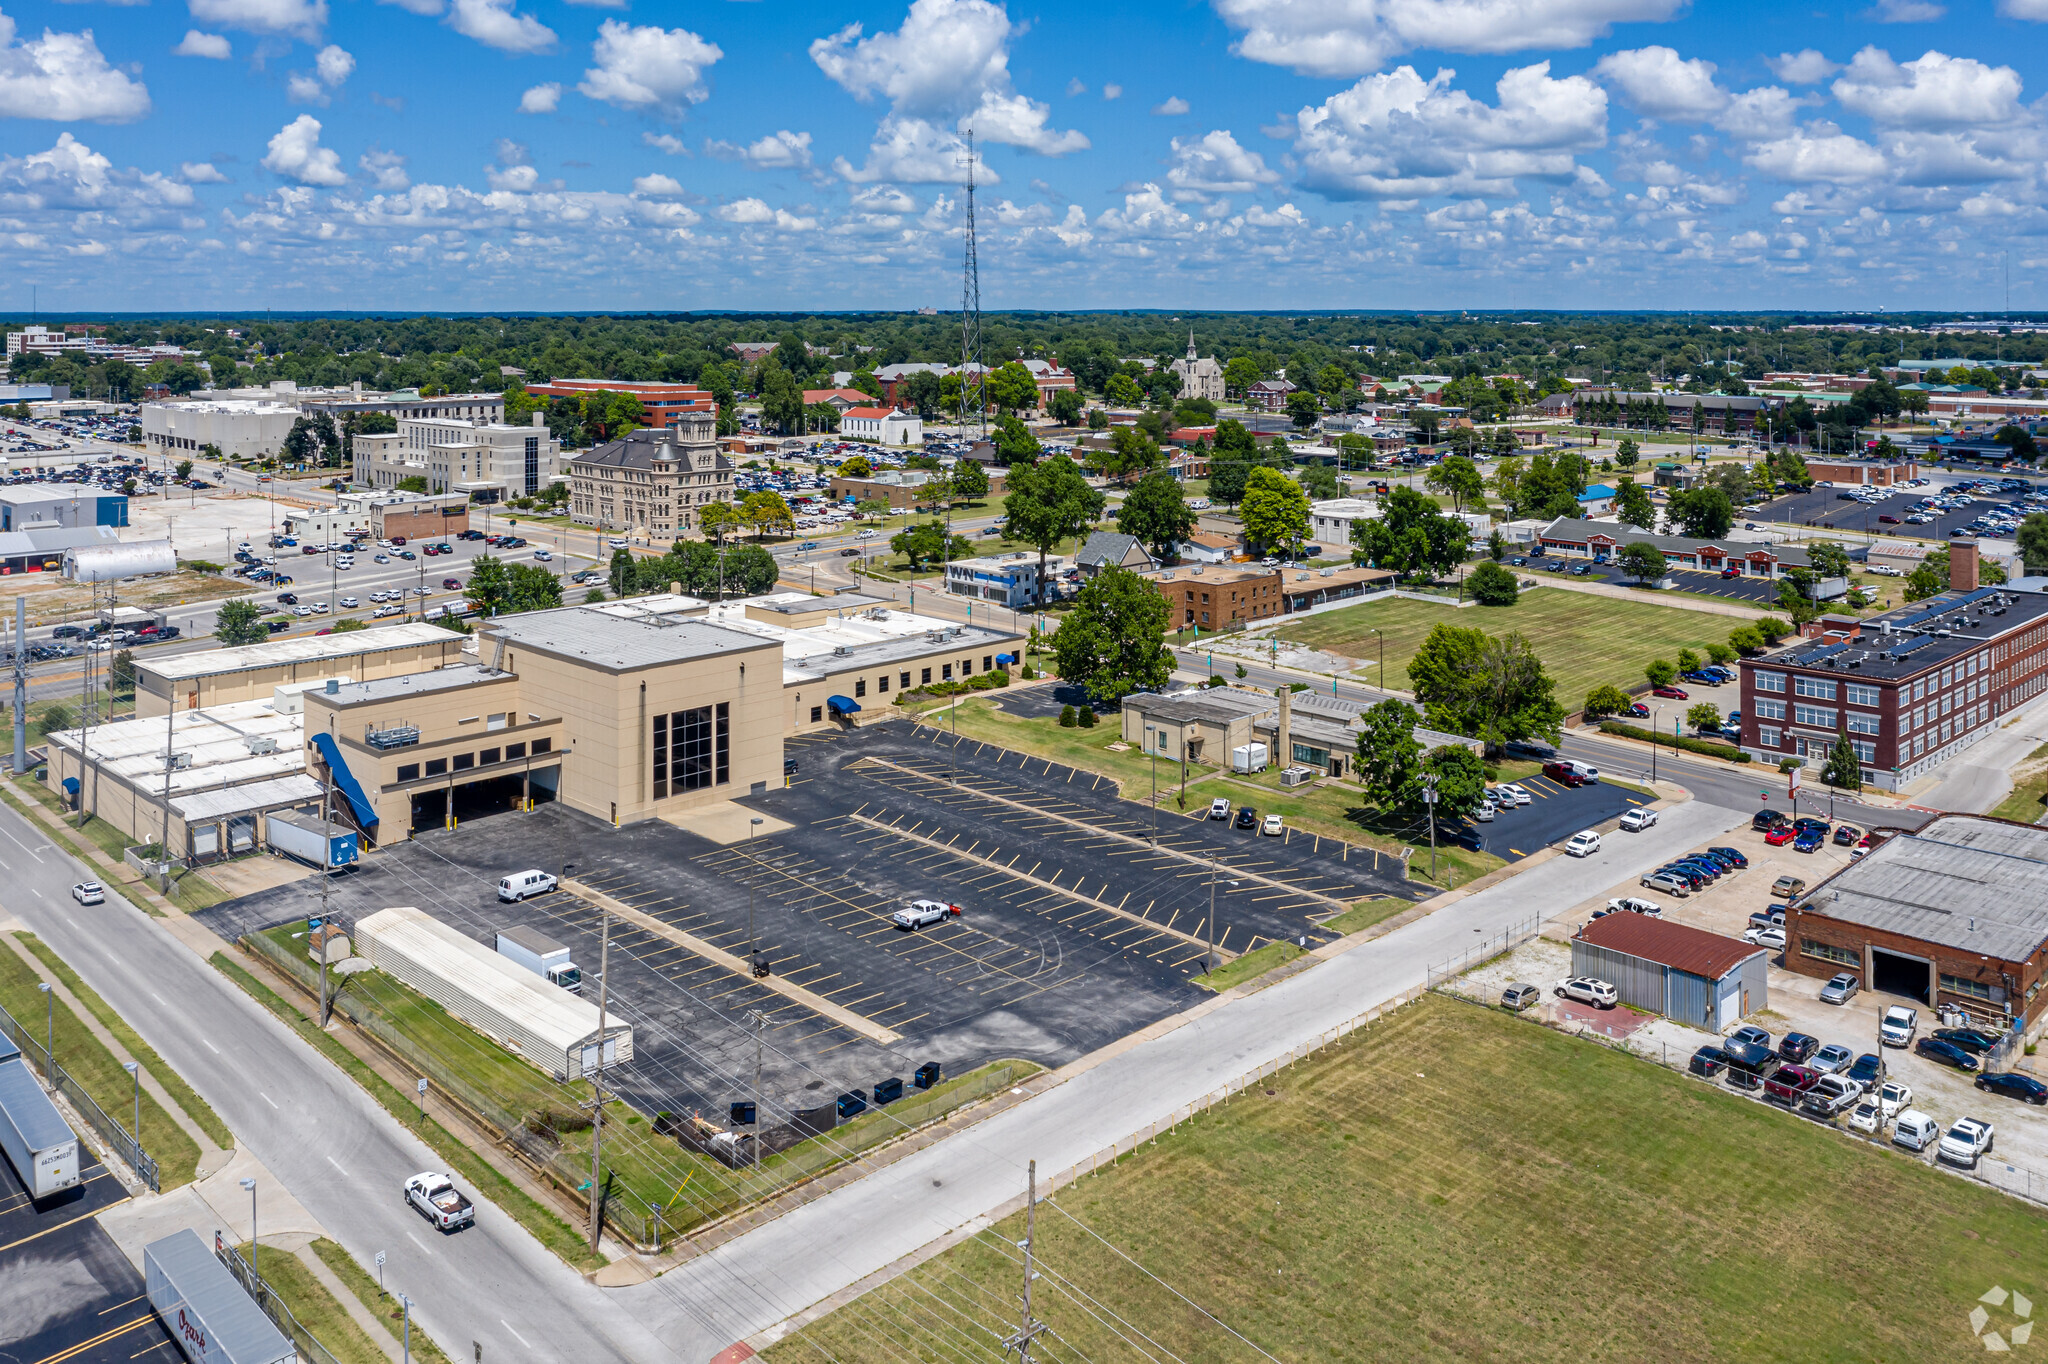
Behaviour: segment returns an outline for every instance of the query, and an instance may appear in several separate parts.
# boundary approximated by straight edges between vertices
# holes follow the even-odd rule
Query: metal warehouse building
[[[1588,923],[1572,940],[1572,974],[1594,976],[1615,984],[1621,1003],[1719,1033],[1742,1017],[1767,1005],[1767,950],[1742,941],[1635,913],[1614,913]]]

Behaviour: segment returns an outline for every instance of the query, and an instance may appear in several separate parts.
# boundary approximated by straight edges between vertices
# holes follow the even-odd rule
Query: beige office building
[[[415,622],[374,626],[364,630],[230,647],[180,655],[137,659],[137,715],[160,716],[173,707],[192,710],[251,700],[270,700],[277,687],[335,677],[356,682],[418,672],[459,660],[465,637],[436,625]]]

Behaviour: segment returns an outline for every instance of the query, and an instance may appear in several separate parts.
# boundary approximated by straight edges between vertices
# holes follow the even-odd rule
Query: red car
[[[1766,1098],[1790,1105],[1795,1103],[1816,1085],[1820,1078],[1820,1073],[1804,1066],[1790,1065],[1779,1068],[1765,1083]]]
[[[1900,518],[1889,514],[1883,514],[1878,517],[1879,524],[1900,524]]]
[[[423,554],[430,557],[438,555],[441,552],[437,545],[429,544],[423,548]]]
[[[1553,762],[1544,764],[1542,771],[1545,777],[1567,787],[1575,788],[1585,784],[1585,779],[1567,762]]]
[[[1662,686],[1653,688],[1652,694],[1660,698],[1680,700],[1689,699],[1689,695],[1685,690],[1675,687]]]
[[[1797,836],[1798,830],[1790,824],[1783,824],[1773,828],[1765,834],[1765,842],[1771,846],[1781,846],[1790,842]]]
[[[459,590],[462,586],[460,580],[451,577],[443,580],[443,588],[450,590]]]
[[[1743,574],[1741,569],[1733,567],[1723,569],[1719,576],[1724,579],[1735,578],[1740,578]]]

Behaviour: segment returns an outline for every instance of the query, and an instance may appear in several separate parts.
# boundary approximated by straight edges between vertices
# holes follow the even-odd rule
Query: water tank
[[[64,551],[62,569],[65,579],[78,582],[104,582],[150,574],[169,574],[176,570],[175,554],[168,539],[114,544],[81,546]]]

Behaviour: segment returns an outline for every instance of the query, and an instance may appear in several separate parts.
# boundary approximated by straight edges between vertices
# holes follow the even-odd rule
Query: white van
[[[1566,765],[1583,781],[1587,783],[1599,782],[1600,774],[1597,768],[1585,763],[1576,761],[1567,761]]]
[[[497,890],[498,899],[502,902],[519,902],[531,896],[551,892],[557,888],[558,880],[556,876],[537,869],[531,869],[502,878]]]
[[[1941,1130],[1938,1123],[1928,1115],[1916,1109],[1907,1109],[1896,1117],[1892,1138],[1893,1143],[1907,1149],[1917,1152],[1923,1151],[1941,1137]]]

